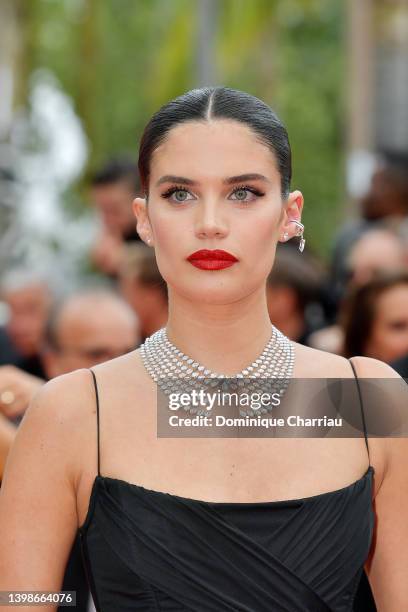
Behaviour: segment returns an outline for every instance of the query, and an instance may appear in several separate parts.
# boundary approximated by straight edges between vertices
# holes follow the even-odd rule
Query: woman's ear
[[[145,198],[136,197],[134,200],[132,205],[134,214],[136,218],[136,228],[139,235],[145,243],[151,246],[153,245],[152,232],[150,223],[147,211],[147,203]]]
[[[281,226],[280,227],[280,241],[285,242],[298,235],[299,230],[297,225],[290,220],[295,220],[301,222],[301,216],[303,208],[304,200],[302,193],[298,190],[297,190],[290,193],[284,207],[284,212]]]

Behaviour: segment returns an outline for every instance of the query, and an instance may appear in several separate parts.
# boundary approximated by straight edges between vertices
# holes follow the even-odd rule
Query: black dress
[[[299,499],[267,502],[243,503],[206,502],[148,489],[141,486],[100,474],[99,429],[99,403],[96,379],[92,370],[97,400],[98,474],[94,480],[87,516],[80,530],[83,556],[97,612],[192,612],[352,612],[354,600],[371,544],[374,524],[372,500],[373,467],[370,463],[367,435],[365,431],[369,463],[367,470],[358,480],[338,490]]]

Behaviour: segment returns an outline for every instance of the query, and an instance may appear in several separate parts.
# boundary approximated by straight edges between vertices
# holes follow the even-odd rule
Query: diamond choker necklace
[[[294,350],[293,343],[273,325],[271,337],[261,354],[248,366],[233,376],[214,372],[185,354],[169,341],[165,327],[159,330],[145,340],[140,349],[141,358],[147,371],[153,380],[166,395],[177,392],[189,393],[193,390],[203,389],[215,391],[216,386],[223,391],[244,391],[248,393],[263,392],[284,394],[293,372],[294,360]],[[267,406],[256,410],[239,410],[242,416],[269,413],[272,408]],[[211,412],[191,407],[184,407],[185,411],[194,414],[211,414]]]

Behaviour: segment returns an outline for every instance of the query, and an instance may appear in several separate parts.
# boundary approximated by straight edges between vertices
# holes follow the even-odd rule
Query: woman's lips
[[[200,250],[190,255],[187,259],[191,264],[200,269],[207,270],[220,270],[231,266],[239,260],[228,252],[221,250]]]

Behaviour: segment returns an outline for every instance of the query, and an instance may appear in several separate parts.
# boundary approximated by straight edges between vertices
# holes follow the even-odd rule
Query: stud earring
[[[298,227],[297,234],[295,235],[300,236],[299,249],[299,251],[302,252],[304,251],[305,243],[306,241],[303,235],[303,233],[305,228],[303,224],[297,220],[291,219],[290,221],[295,223]]]
[[[288,232],[284,232],[283,237],[283,239],[286,241],[287,240],[289,236]]]

